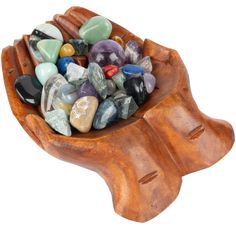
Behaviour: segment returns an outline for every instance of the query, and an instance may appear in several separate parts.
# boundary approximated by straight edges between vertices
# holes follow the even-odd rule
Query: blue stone
[[[67,70],[67,66],[71,63],[75,63],[74,59],[71,57],[62,57],[64,58],[60,58],[57,62],[57,65],[59,73],[63,75],[64,76]]]
[[[134,76],[138,76],[136,77],[143,75],[144,73],[144,69],[140,66],[135,65],[131,64],[126,64],[126,65],[122,67],[122,71],[124,75],[128,78]]]
[[[105,99],[99,106],[95,115],[93,122],[93,127],[96,129],[102,129],[111,125],[118,120],[119,112],[118,114],[118,109],[115,104],[113,100],[114,99],[108,98],[110,99]]]

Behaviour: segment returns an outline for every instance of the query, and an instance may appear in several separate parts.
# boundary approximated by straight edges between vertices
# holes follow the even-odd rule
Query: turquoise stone
[[[102,68],[96,63],[90,63],[88,69],[88,76],[89,80],[92,84],[98,93],[101,97],[101,98],[105,99],[106,98],[108,94],[108,90],[106,80],[104,75],[103,72]]]
[[[42,63],[36,66],[35,71],[35,73],[38,79],[43,86],[49,78],[54,75],[58,73],[58,69],[57,69],[56,65],[50,62],[44,62],[46,63]]]
[[[99,41],[101,40],[108,39],[111,33],[112,29],[112,25],[109,20],[102,16],[95,16],[91,18],[86,22],[82,26],[79,31],[79,33],[80,37],[90,44],[94,44]]]
[[[127,119],[131,116],[138,110],[138,106],[134,100],[132,96],[122,96],[114,99],[115,103],[118,108],[119,118],[126,119]]]
[[[126,65],[122,67],[122,71],[127,78],[134,76],[137,77],[144,74],[144,69],[141,67],[136,65],[130,64],[126,64]]]
[[[56,74],[56,75],[50,77],[47,81],[43,87],[41,101],[41,110],[44,116],[46,112],[56,109],[53,106],[54,101],[58,96],[58,92],[61,86],[66,84],[68,83],[64,77],[60,74]]]
[[[124,90],[124,86],[123,85],[126,79],[126,78],[122,71],[119,71],[118,73],[113,76],[112,75],[112,80],[114,81],[116,85],[120,90]]]
[[[55,64],[57,60],[61,46],[62,46],[62,41],[54,39],[46,39],[42,40],[37,43],[37,47],[39,51],[43,58],[44,62],[50,62]]]
[[[45,116],[45,120],[51,127],[52,128],[59,133],[64,135],[67,136],[71,136],[72,134],[71,129],[68,118],[65,112],[61,109],[57,109],[46,113]]]
[[[93,122],[93,127],[96,129],[102,129],[111,125],[118,120],[118,110],[113,100],[114,99],[106,99],[100,104],[95,115]]]

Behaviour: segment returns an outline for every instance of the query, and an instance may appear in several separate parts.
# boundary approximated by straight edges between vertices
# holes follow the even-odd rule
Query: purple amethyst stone
[[[78,98],[80,98],[86,96],[93,96],[99,99],[100,97],[93,85],[88,81],[87,81],[83,83],[79,89],[78,94]]]
[[[91,48],[89,56],[89,62],[96,62],[100,66],[102,67],[108,65],[115,65],[119,67],[123,66],[125,61],[125,54],[123,48],[116,42],[112,40],[102,40],[98,42]]]

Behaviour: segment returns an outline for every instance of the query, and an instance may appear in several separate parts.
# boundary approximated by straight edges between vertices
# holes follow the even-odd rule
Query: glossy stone
[[[70,136],[72,135],[71,128],[69,123],[68,118],[64,111],[60,109],[58,109],[46,113],[45,116],[45,120],[53,129],[59,133],[64,135],[66,136]]]
[[[84,96],[76,101],[72,108],[72,110],[70,116],[70,121],[71,125],[81,132],[84,133],[88,133],[91,128],[94,116],[98,106],[98,100],[96,97],[90,96]]]
[[[132,96],[121,96],[114,99],[114,100],[117,107],[118,108],[119,118],[126,119],[127,119],[135,113],[138,109],[138,107],[135,101]]]
[[[106,98],[108,94],[108,90],[105,77],[104,76],[103,72],[100,66],[96,63],[90,63],[88,69],[88,76],[89,80],[92,84],[98,93],[101,97],[101,98],[105,99]]]
[[[123,73],[122,71],[119,71],[116,75],[112,76],[112,80],[114,81],[116,85],[120,90],[124,90],[124,86],[123,85],[126,79],[126,78]]]
[[[58,70],[54,63],[48,62],[43,62],[45,63],[38,64],[35,69],[35,73],[38,79],[43,86],[49,78],[54,75],[58,73]]]
[[[152,69],[152,64],[151,60],[149,56],[147,56],[143,58],[137,62],[137,65],[141,66],[144,70],[146,74],[147,73],[151,73]]]
[[[89,55],[89,62],[94,62],[98,63],[101,67],[108,65],[115,65],[119,67],[123,66],[125,61],[125,54],[123,49],[119,44],[112,40],[102,40],[95,44],[91,49]]]
[[[93,127],[96,129],[102,129],[111,125],[118,120],[118,110],[113,100],[114,99],[108,99],[104,100],[99,106],[95,115],[93,122]]]
[[[122,38],[118,36],[112,36],[114,37],[110,38],[116,42],[121,45],[122,48],[126,47],[125,46],[125,44]]]
[[[69,116],[72,108],[72,104],[65,103],[59,96],[58,98],[58,94],[55,98],[55,99],[52,100],[52,107],[55,109],[61,109],[65,112],[67,116]]]
[[[64,44],[61,48],[59,53],[60,57],[64,57],[68,56],[70,57],[74,55],[75,54],[75,50],[71,44],[69,43],[65,43],[67,44]]]
[[[67,83],[69,84],[65,84],[60,87],[58,94],[59,98],[65,103],[70,104],[74,104],[74,103],[79,97],[78,90],[74,85]]]
[[[141,49],[137,43],[137,42],[130,40],[129,40],[126,45],[125,50],[126,63],[135,64],[142,58],[142,53]]]
[[[111,33],[112,29],[112,25],[109,20],[102,16],[95,16],[91,18],[82,25],[79,31],[79,33],[80,37],[90,44],[94,44],[99,41],[101,40],[108,39]]]
[[[130,64],[126,64],[126,65],[122,67],[122,71],[124,75],[128,78],[134,76],[132,77],[137,77],[144,74],[144,69],[141,67],[136,65]]]
[[[88,67],[88,60],[87,56],[74,56],[71,58],[73,58],[76,64],[86,68]]]
[[[57,39],[61,41],[63,41],[63,37],[59,29],[53,25],[48,23],[44,23],[46,24],[42,24],[36,27],[31,34],[29,40],[29,44],[30,52],[39,63],[44,61],[43,58],[38,50],[37,45],[38,42],[43,39]]]
[[[59,73],[63,75],[66,73],[68,65],[71,63],[74,63],[74,59],[71,57],[62,57],[64,58],[60,58],[57,62],[57,65]]]
[[[45,63],[46,62],[50,62],[55,64],[57,60],[60,49],[62,45],[62,41],[54,39],[43,39],[45,40],[41,40],[37,43],[37,47]]]
[[[145,86],[147,91],[149,94],[152,93],[155,88],[156,84],[156,79],[153,75],[149,73],[145,73],[143,77]]]
[[[85,42],[85,40],[79,39],[70,39],[69,42],[73,47],[75,50],[75,55],[79,56],[83,56],[87,54],[88,52],[88,43]]]
[[[42,86],[36,77],[29,75],[24,75],[17,77],[17,78],[14,85],[17,94],[23,102],[33,105],[38,105],[40,104],[42,89],[43,88]]]
[[[111,95],[115,93],[116,89],[116,84],[111,80],[106,80],[108,91],[108,95]]]
[[[142,104],[147,100],[148,96],[148,94],[145,87],[144,82],[142,78],[143,77],[132,77],[124,82],[124,86],[128,95],[133,97],[135,101],[138,106]]]
[[[100,98],[99,95],[93,85],[88,81],[88,80],[84,82],[80,87],[78,91],[78,98],[86,96],[93,96],[97,98],[98,99]]]
[[[119,72],[119,67],[118,67],[114,65],[108,65],[103,67],[102,68],[102,69],[104,73],[106,79],[109,79],[113,77],[111,76],[113,76]]]
[[[60,74],[56,74],[56,75],[50,77],[45,84],[42,91],[41,104],[41,110],[44,116],[45,114],[45,113],[54,109],[55,109],[53,106],[53,102],[58,96],[58,92],[61,86],[68,83],[64,77]]]
[[[87,69],[74,63],[70,63],[67,68],[67,71],[65,76],[69,82],[70,82],[79,86],[88,78],[88,74]]]

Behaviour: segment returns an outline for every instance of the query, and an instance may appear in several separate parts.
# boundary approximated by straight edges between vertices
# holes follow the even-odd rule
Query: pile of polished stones
[[[152,64],[149,56],[142,57],[142,50],[137,42],[130,40],[125,44],[121,36],[115,36],[111,37],[112,29],[112,24],[105,18],[101,16],[96,16],[89,19],[79,30],[80,39],[70,39],[68,43],[64,43],[63,37],[59,29],[53,25],[48,23],[42,24],[35,28],[30,37],[29,44],[30,52],[37,64],[35,71],[35,75],[24,75],[20,76],[16,79],[15,86],[16,91],[23,102],[40,107],[40,110],[46,122],[56,131],[61,134],[68,136],[72,135],[72,127],[83,133],[87,133],[93,128],[99,130],[109,126],[122,119],[127,119],[137,111],[139,106],[145,102],[154,89],[156,84],[156,78],[151,74],[152,68]]]

